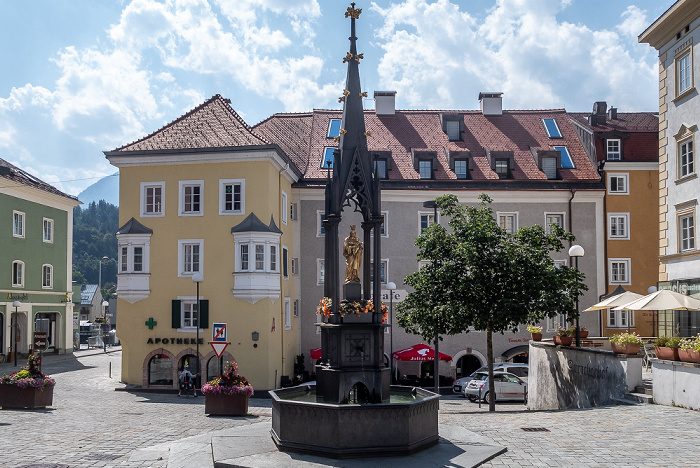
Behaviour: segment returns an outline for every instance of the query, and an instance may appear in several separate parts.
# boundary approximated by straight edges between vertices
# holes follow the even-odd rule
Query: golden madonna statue
[[[362,261],[363,246],[356,234],[355,225],[350,225],[350,235],[344,239],[343,255],[346,260],[346,264],[345,283],[354,282],[360,282],[359,274]]]

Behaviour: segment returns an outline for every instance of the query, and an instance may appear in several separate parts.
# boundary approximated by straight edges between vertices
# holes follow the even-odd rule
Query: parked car
[[[494,383],[496,395],[496,401],[502,401],[511,400],[527,402],[527,383],[512,373],[499,371],[494,373]],[[473,402],[480,398],[485,402],[488,402],[489,395],[488,386],[488,372],[477,372],[477,374],[467,385],[464,390],[464,396]]]
[[[502,363],[494,365],[494,371],[500,371],[509,372],[517,376],[527,383],[528,373],[529,371],[528,364],[518,363]],[[458,379],[453,383],[453,393],[464,395],[464,388],[474,377],[478,372],[488,372],[487,366],[483,366],[472,373],[469,376]]]

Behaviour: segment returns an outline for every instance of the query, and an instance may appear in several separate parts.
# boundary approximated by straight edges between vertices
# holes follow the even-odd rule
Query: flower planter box
[[[248,412],[248,402],[249,396],[244,394],[225,395],[221,394],[207,394],[205,397],[205,414],[216,416],[245,416]]]
[[[531,333],[532,339],[534,341],[541,341],[543,336],[542,333]]]
[[[563,346],[569,346],[571,345],[573,341],[573,337],[569,336],[565,336],[555,335],[553,337],[553,342],[558,345]]]
[[[40,408],[44,408],[52,405],[54,386],[41,389],[33,388],[24,388],[14,385],[0,384],[0,405],[3,409],[10,408],[26,408],[31,409]]]
[[[638,353],[640,349],[641,345],[640,344],[632,343],[619,344],[617,343],[611,342],[613,352],[620,354],[634,355]]]
[[[677,348],[659,347],[655,347],[655,353],[658,359],[673,361],[680,361],[679,353],[679,349]]]
[[[582,339],[588,338],[589,334],[589,331],[587,330],[579,330],[579,337]]]
[[[341,322],[345,324],[354,323],[372,323],[373,313],[365,313],[357,314],[351,313],[346,315],[342,317]]]
[[[694,363],[700,363],[700,353],[692,350],[686,350],[678,349],[678,353],[680,361]]]

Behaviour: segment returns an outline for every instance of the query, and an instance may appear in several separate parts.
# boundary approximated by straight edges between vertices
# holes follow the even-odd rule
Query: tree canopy
[[[492,374],[493,353],[491,339],[493,332],[516,331],[522,324],[535,324],[548,317],[564,314],[571,319],[578,316],[574,299],[588,288],[583,282],[584,275],[578,269],[556,266],[550,254],[564,249],[564,242],[573,242],[576,237],[553,224],[547,230],[539,225],[520,228],[514,235],[500,227],[490,206],[492,200],[482,193],[479,206],[460,205],[456,196],[448,195],[437,198],[436,203],[443,215],[449,217],[449,230],[440,224],[432,224],[417,239],[418,259],[425,264],[416,272],[405,277],[405,283],[415,289],[397,307],[397,322],[409,332],[420,335],[427,341],[437,335],[466,333],[471,328],[487,332],[488,364]],[[493,382],[490,378],[490,390],[493,397]]]

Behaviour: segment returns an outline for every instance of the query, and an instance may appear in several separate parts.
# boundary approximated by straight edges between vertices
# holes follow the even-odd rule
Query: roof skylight
[[[547,133],[550,138],[562,138],[562,135],[559,129],[555,119],[551,118],[552,119],[542,119]]]
[[[554,149],[560,152],[561,156],[561,168],[567,168],[571,169],[575,168],[572,158],[567,147],[565,146],[554,146]]]
[[[341,121],[340,119],[331,119],[329,123],[327,137],[330,138],[338,137],[340,135]]]
[[[321,163],[321,168],[324,169],[332,168],[333,166],[333,162],[334,158],[333,153],[337,148],[333,147],[325,147],[323,153],[323,159]]]

